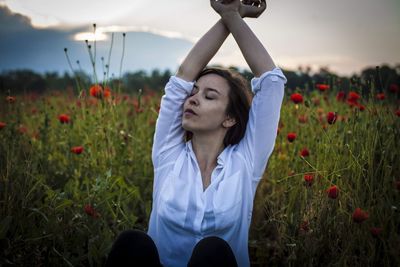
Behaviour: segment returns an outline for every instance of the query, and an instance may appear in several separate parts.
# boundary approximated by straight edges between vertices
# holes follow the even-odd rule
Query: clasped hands
[[[266,9],[266,0],[210,0],[210,3],[213,9],[222,17],[227,14],[237,13],[243,18],[247,17],[252,18],[258,18]]]

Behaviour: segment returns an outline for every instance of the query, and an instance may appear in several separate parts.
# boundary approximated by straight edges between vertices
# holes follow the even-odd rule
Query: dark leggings
[[[136,230],[127,230],[120,234],[114,243],[108,256],[106,264],[107,267],[116,266],[142,266],[157,267],[162,266],[160,262],[158,252],[154,242],[146,233]],[[200,240],[193,249],[192,255],[187,265],[191,267],[208,266],[228,267],[237,266],[235,257],[228,243],[219,237],[211,236]]]

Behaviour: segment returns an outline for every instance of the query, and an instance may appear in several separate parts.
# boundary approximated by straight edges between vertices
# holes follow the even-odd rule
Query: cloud
[[[18,32],[33,28],[32,27],[31,25],[31,21],[28,17],[18,14],[12,13],[12,11],[6,6],[0,4],[0,33],[14,32]]]
[[[6,6],[0,6],[0,71],[16,69],[31,69],[42,73],[55,71],[60,73],[70,71],[64,52],[64,48],[68,48],[68,53],[74,68],[79,68],[75,61],[79,60],[82,68],[87,72],[91,72],[90,56],[84,41],[77,41],[73,38],[79,33],[85,32],[89,27],[66,30],[54,29],[37,29],[32,26],[28,17],[12,13]],[[170,69],[175,70],[179,64],[178,60],[184,56],[192,46],[191,42],[179,37],[179,34],[156,31],[151,29],[125,28],[126,35],[125,39],[117,28],[105,28],[101,30],[106,37],[104,41],[96,43],[96,57],[97,73],[103,73],[101,57],[108,61],[111,45],[111,31],[115,31],[110,60],[110,73],[118,77],[121,58],[123,62],[122,72],[128,71],[162,69]],[[123,58],[123,40],[125,40],[125,49]],[[95,43],[90,42],[93,48]]]

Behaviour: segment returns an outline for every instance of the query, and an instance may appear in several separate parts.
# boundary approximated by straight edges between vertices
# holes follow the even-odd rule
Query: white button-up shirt
[[[256,188],[265,170],[268,159],[274,147],[286,79],[279,67],[273,70],[265,73],[258,78],[253,78],[251,82],[252,90],[255,94],[251,106],[245,137],[237,144],[226,147],[217,158],[217,165],[211,174],[211,183],[203,192],[203,187],[201,173],[193,150],[191,141],[184,142],[184,131],[182,124],[183,103],[192,91],[194,83],[185,81],[175,76],[171,77],[165,88],[165,94],[162,98],[159,116],[157,120],[152,153],[152,159],[154,167],[153,201],[148,232],[157,246],[161,262],[165,266],[171,266],[175,267],[186,266],[191,256],[193,249],[197,242],[208,236],[217,236],[228,242],[235,256],[239,266],[249,266],[248,245],[248,234],[251,221],[253,202]]]

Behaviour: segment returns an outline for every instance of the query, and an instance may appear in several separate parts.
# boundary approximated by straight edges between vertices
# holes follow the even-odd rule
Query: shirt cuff
[[[176,76],[171,76],[169,82],[173,84],[176,88],[182,89],[188,94],[190,94],[193,89],[194,83],[195,82],[189,82],[182,79]]]
[[[273,82],[278,82],[280,77],[283,80],[284,84],[288,81],[287,80],[280,68],[276,67],[273,70],[265,72],[259,77],[254,77],[251,81],[251,86],[253,93],[255,93],[260,90],[261,90],[261,85],[263,80],[269,76],[270,76],[270,80]]]

